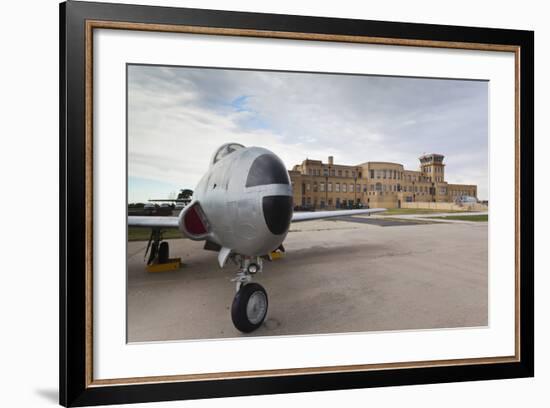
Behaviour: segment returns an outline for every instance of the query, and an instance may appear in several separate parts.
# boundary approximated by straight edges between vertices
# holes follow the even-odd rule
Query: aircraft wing
[[[154,228],[166,229],[171,228],[178,228],[178,217],[168,216],[128,216],[128,227]]]
[[[307,212],[303,212],[293,213],[291,222],[299,222],[312,220],[329,218],[345,216],[350,216],[364,214],[370,214],[374,213],[383,212],[387,210],[384,208],[375,208],[373,209],[365,209],[345,210],[323,211]]]
[[[147,201],[152,202],[189,202],[192,200],[190,199],[150,199]]]
[[[376,208],[372,209],[339,210],[329,211],[301,212],[293,214],[291,222],[299,222],[312,220],[346,216],[377,213],[386,211],[386,208]],[[178,217],[164,216],[128,216],[128,227],[155,228],[159,228],[163,229],[178,228]]]

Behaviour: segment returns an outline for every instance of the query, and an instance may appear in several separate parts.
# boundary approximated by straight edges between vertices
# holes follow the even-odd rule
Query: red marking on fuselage
[[[184,221],[185,229],[190,233],[194,235],[201,235],[206,233],[207,229],[201,217],[198,212],[197,205],[192,206],[186,213],[184,217]]]

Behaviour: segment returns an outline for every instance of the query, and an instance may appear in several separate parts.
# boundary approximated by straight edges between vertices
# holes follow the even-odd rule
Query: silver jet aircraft
[[[162,240],[162,230],[176,228],[187,238],[205,242],[204,249],[217,251],[219,267],[223,268],[230,259],[238,268],[235,279],[236,291],[231,310],[232,321],[237,329],[243,332],[250,332],[258,328],[267,316],[268,298],[265,290],[260,284],[250,282],[255,274],[263,270],[263,260],[270,260],[272,252],[278,249],[284,250],[282,244],[288,232],[291,222],[298,222],[335,217],[382,212],[385,208],[293,213],[292,200],[292,189],[288,173],[282,160],[271,151],[260,147],[245,147],[233,142],[221,146],[214,154],[209,169],[195,188],[192,200],[177,217],[159,216],[128,216],[128,226],[152,229],[149,261],[168,258],[168,243]]]

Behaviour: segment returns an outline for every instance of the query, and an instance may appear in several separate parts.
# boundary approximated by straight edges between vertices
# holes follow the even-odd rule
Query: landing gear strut
[[[247,333],[254,331],[261,326],[267,314],[268,306],[268,298],[265,289],[260,285],[256,283],[251,283],[252,276],[262,270],[263,263],[261,257],[244,257],[237,255],[234,260],[240,264],[240,268],[235,278],[232,280],[236,282],[236,288],[237,292],[232,303],[231,313],[232,321],[236,328],[242,332]]]
[[[153,229],[149,240],[145,254],[145,258],[149,252],[149,257],[147,263],[149,265],[156,263],[161,264],[169,262],[169,245],[167,242],[163,241],[162,232],[160,229]]]

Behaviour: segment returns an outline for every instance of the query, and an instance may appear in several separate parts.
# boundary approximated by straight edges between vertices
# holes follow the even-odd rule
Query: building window
[[[376,183],[376,187],[375,188],[377,192],[381,192],[382,190],[382,184],[380,183]]]
[[[306,187],[306,191],[309,192],[311,187],[309,182],[308,184],[307,182]]]
[[[347,184],[343,183],[342,186],[342,192],[347,192]]]
[[[352,171],[352,177],[355,178],[355,171]]]
[[[359,184],[356,185],[356,190],[357,192],[361,192],[361,185]]]
[[[332,182],[329,182],[327,185],[327,190],[328,192],[332,192]]]
[[[324,192],[325,190],[325,183],[323,182],[321,182],[319,188],[320,186],[320,192]]]
[[[335,183],[335,190],[336,192],[340,192],[340,183]]]
[[[318,190],[317,182],[314,182],[313,187],[313,191],[315,192],[319,191]]]
[[[328,205],[331,206],[332,206],[332,199],[328,199]]]
[[[338,176],[340,176],[341,178],[342,174],[342,170],[338,170]]]
[[[332,176],[335,176],[335,171],[333,168],[330,172],[331,177]]]
[[[324,176],[328,176],[328,169],[326,168],[323,169],[323,174]]]
[[[345,170],[345,177],[348,177],[349,175],[349,174],[348,170]]]
[[[368,189],[367,184],[366,184],[364,185],[363,186],[363,192],[367,192],[367,187]]]
[[[370,170],[370,178],[373,179],[375,178],[374,174],[374,170]]]

